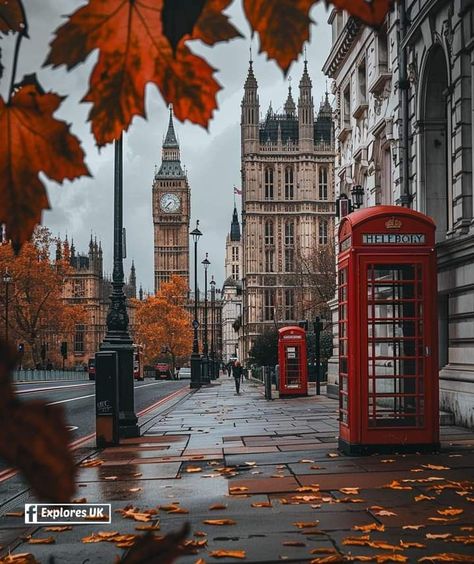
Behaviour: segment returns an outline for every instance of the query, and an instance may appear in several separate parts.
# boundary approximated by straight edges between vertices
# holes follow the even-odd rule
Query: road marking
[[[164,403],[176,398],[180,395],[184,395],[188,390],[187,386],[177,390],[138,412],[136,416],[141,417],[153,409]],[[95,432],[88,435],[72,441],[69,445],[70,449],[74,450],[78,448],[95,437]],[[0,472],[0,483],[5,481],[13,477],[18,474],[18,470],[12,468],[8,468]],[[87,398],[92,396],[83,396]],[[53,402],[57,404],[62,402]],[[62,400],[65,401],[73,401],[71,400]],[[75,399],[82,399],[80,398],[72,398]],[[151,383],[146,385],[152,385]],[[47,405],[53,405],[52,403]]]
[[[47,403],[47,405],[55,405],[70,402],[84,399],[88,398],[93,397],[96,395],[94,394],[91,394],[87,395],[78,397],[61,400],[56,401]]]
[[[66,390],[70,388],[73,388],[93,385],[95,383],[93,382],[86,382],[88,383],[60,386],[48,387],[38,388],[34,388],[23,390],[16,390],[16,394],[21,394],[38,392],[54,390]]]

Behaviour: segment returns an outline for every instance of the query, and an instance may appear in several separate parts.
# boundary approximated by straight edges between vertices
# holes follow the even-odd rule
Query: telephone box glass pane
[[[347,425],[348,423],[349,401],[348,370],[348,360],[349,348],[347,318],[348,310],[347,306],[348,294],[348,285],[347,266],[339,271],[339,381],[340,421]]]
[[[287,346],[286,349],[286,388],[290,389],[293,388],[299,388],[301,384],[300,375],[301,372],[300,347],[296,346]]]
[[[368,311],[368,398],[369,427],[394,427],[407,426],[418,427],[423,425],[424,407],[423,325],[421,320],[423,295],[422,274],[421,266],[416,264],[370,264],[367,273]]]

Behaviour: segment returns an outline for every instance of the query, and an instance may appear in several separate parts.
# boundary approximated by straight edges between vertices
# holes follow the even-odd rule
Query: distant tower
[[[231,278],[236,281],[240,280],[242,276],[242,247],[240,226],[237,209],[234,203],[234,207],[230,231],[226,239],[225,275],[225,278]]]
[[[304,64],[304,71],[299,85],[300,93],[298,104],[299,134],[299,139],[300,149],[303,151],[314,151],[314,109],[312,93],[312,83],[307,70],[307,62],[305,59]]]
[[[132,294],[128,297],[136,298],[136,272],[135,267],[133,259],[132,261],[130,273],[128,284],[130,288],[130,294]]]
[[[260,110],[258,94],[258,85],[253,70],[253,62],[250,58],[247,78],[244,87],[244,96],[241,105],[241,132],[242,152],[249,153],[256,152],[259,141],[259,112]]]
[[[187,282],[189,277],[189,232],[190,210],[190,189],[186,174],[181,165],[179,144],[174,130],[172,106],[170,106],[168,130],[162,146],[162,162],[159,170],[155,173],[152,194],[152,202],[154,229],[154,267],[155,293],[159,290],[161,283],[168,280],[174,275],[185,277]]]

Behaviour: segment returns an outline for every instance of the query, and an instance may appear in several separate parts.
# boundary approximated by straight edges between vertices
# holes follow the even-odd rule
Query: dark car
[[[168,380],[172,379],[172,373],[170,365],[167,363],[157,363],[155,366],[155,380],[164,379]]]
[[[87,368],[90,381],[91,380],[95,380],[96,369],[95,366],[95,358],[91,358],[88,362],[88,366]]]

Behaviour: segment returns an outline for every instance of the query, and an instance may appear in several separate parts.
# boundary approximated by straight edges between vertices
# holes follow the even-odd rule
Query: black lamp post
[[[201,385],[201,360],[199,352],[198,327],[199,327],[198,316],[198,285],[197,278],[198,280],[197,267],[197,248],[198,242],[202,234],[199,228],[199,220],[197,220],[195,229],[190,232],[194,243],[194,311],[193,328],[194,332],[193,347],[191,358],[191,377],[190,388],[199,388]]]
[[[12,278],[6,267],[3,277],[3,281],[5,285],[5,341],[8,342],[9,336],[9,286],[12,281]]]
[[[216,288],[215,290],[216,283],[213,275],[210,283],[211,287],[211,350],[210,354],[211,360],[211,379],[216,379],[216,370],[215,347],[215,306]]]
[[[351,189],[352,203],[353,207],[357,209],[359,209],[363,204],[364,192],[364,188],[360,185],[354,185]]]
[[[208,254],[207,252],[205,258],[202,262],[204,269],[204,280],[205,278],[204,287],[204,323],[203,346],[202,370],[203,378],[203,382],[210,383],[209,372],[208,339],[208,273],[208,269],[211,263],[208,259]]]
[[[134,410],[133,346],[133,342],[129,332],[129,320],[126,307],[126,297],[123,290],[124,282],[123,259],[123,140],[122,136],[115,141],[114,170],[114,255],[112,285],[113,289],[110,298],[110,305],[106,320],[107,328],[105,337],[100,349],[104,351],[117,351],[118,360],[119,427],[119,436],[122,438],[139,436],[139,428],[137,424],[137,417]]]

